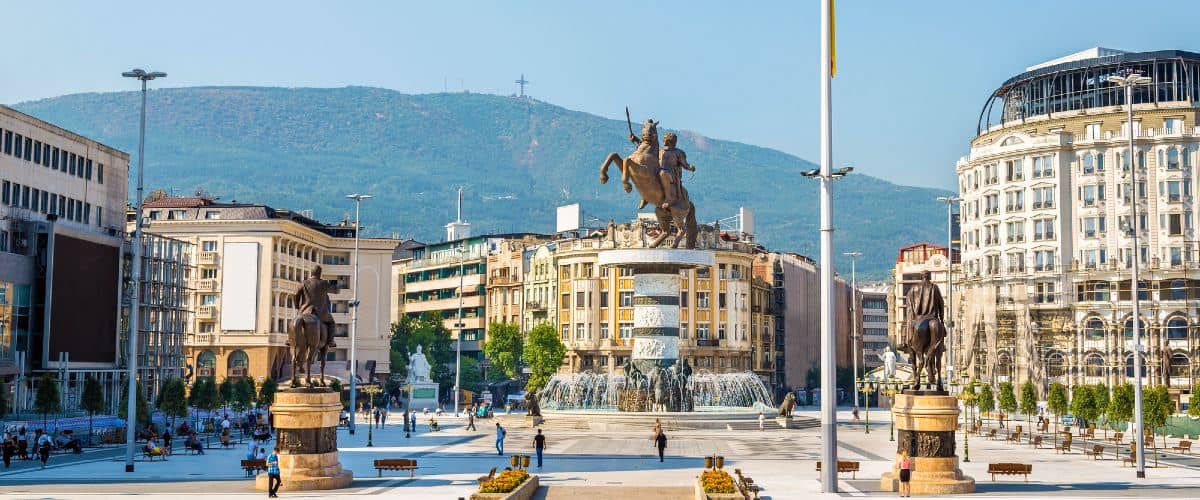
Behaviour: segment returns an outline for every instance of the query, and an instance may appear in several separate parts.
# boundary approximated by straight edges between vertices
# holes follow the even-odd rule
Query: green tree
[[[1099,383],[1091,386],[1091,395],[1094,401],[1094,418],[1098,420],[1105,417],[1110,398],[1110,390],[1104,383]],[[1106,418],[1104,429],[1106,439],[1107,437],[1108,423]]]
[[[232,400],[234,396],[234,382],[231,378],[227,377],[219,384],[218,393],[218,401],[220,402],[219,406],[225,407],[225,413],[229,412],[227,406],[232,403]]]
[[[523,357],[524,337],[517,324],[493,322],[489,326],[486,340],[483,344],[483,350],[484,354],[491,364],[493,370],[502,373],[509,378],[517,378],[520,373],[521,363]]]
[[[59,384],[57,380],[49,374],[45,374],[38,382],[34,406],[35,411],[43,416],[43,428],[46,428],[47,420],[47,415],[60,413],[62,409],[60,398]]]
[[[1187,412],[1188,416],[1195,418],[1200,418],[1200,400],[1190,403]]]
[[[163,412],[165,416],[171,418],[169,428],[174,429],[176,418],[185,418],[189,415],[189,411],[185,384],[183,380],[178,378],[171,378],[164,382],[163,386],[159,393],[156,403],[156,407]]]
[[[273,403],[278,387],[277,382],[271,377],[267,377],[260,386],[258,391],[257,402],[260,408],[267,408]]]
[[[1008,414],[1011,418],[1011,414],[1017,410],[1018,406],[1012,383],[1007,381],[1000,384],[998,400],[998,404],[1001,411]],[[1001,425],[1003,425],[1004,420],[1002,417],[1001,421]]]
[[[1028,429],[1030,424],[1030,418],[1033,413],[1037,411],[1037,391],[1032,381],[1026,380],[1021,387],[1019,407],[1020,412],[1026,416],[1026,429]]]
[[[240,413],[249,409],[255,397],[255,390],[253,382],[247,377],[239,377],[233,381],[231,391],[231,397],[229,403],[232,409],[236,412]]]
[[[995,410],[995,403],[993,391],[990,385],[984,384],[980,387],[976,405],[981,413],[989,413]]]
[[[392,325],[391,350],[391,361],[400,363],[391,365],[393,372],[407,374],[407,354],[415,352],[418,345],[422,347],[423,353],[430,365],[430,378],[439,384],[440,394],[445,395],[451,394],[454,381],[453,367],[455,352],[450,332],[445,326],[443,317],[438,313],[428,313],[416,318],[403,317]]]
[[[144,386],[143,386],[140,380],[136,383],[135,418],[135,429],[148,427],[150,420],[150,414],[149,405]],[[123,419],[127,419],[129,397],[128,390],[123,390],[121,401],[118,408],[118,416]]]
[[[1167,421],[1174,412],[1174,404],[1170,396],[1168,387],[1163,385],[1158,385],[1148,388],[1143,393],[1143,424],[1152,436],[1155,430],[1166,426]],[[1164,431],[1163,438],[1165,447],[1166,436]]]
[[[1057,436],[1057,424],[1061,416],[1069,411],[1070,406],[1068,400],[1066,387],[1062,383],[1055,382],[1049,387],[1047,402],[1047,408],[1054,417],[1054,422],[1055,426],[1054,435]]]
[[[91,443],[93,432],[93,420],[95,414],[105,411],[105,399],[102,385],[99,381],[90,375],[86,375],[80,402],[80,408],[88,414],[89,418],[89,422],[88,443]]]
[[[213,377],[199,377],[192,385],[187,401],[190,406],[202,410],[212,410],[215,406],[213,392],[215,390]]]
[[[1113,387],[1111,397],[1106,412],[1107,418],[1112,421],[1119,422],[1128,422],[1133,418],[1134,400],[1134,391],[1131,384],[1125,383]]]
[[[1096,418],[1099,413],[1094,393],[1094,389],[1092,386],[1080,384],[1073,387],[1071,396],[1071,411],[1077,419],[1077,423],[1081,421],[1086,422],[1090,422]],[[1078,425],[1082,429],[1084,425]]]
[[[462,371],[460,378],[460,385],[463,390],[471,391],[474,393],[481,393],[484,382],[481,370],[478,362],[473,358],[463,356],[460,368]]]
[[[329,385],[329,388],[333,391],[339,394],[339,398],[340,398],[343,408],[348,408],[348,395],[342,389],[342,385],[339,379],[333,379]]]
[[[548,381],[551,376],[558,371],[561,366],[566,350],[559,337],[558,333],[552,324],[547,322],[537,325],[529,332],[524,355],[531,372],[526,387],[526,391],[535,392],[541,389]]]

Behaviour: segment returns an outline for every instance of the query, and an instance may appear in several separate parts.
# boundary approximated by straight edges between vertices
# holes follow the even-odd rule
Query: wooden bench
[[[1190,454],[1191,447],[1192,443],[1190,440],[1181,440],[1179,445],[1171,447],[1171,450],[1177,452]]]
[[[1035,448],[1040,448],[1043,442],[1043,437],[1039,435],[1037,436],[1033,436],[1029,441],[1030,445]]]
[[[1066,453],[1070,453],[1073,442],[1070,434],[1066,434],[1063,439],[1056,448],[1055,447],[1056,452]]]
[[[997,429],[991,429],[987,435],[988,438],[993,440],[996,439],[997,435]]]
[[[1083,451],[1085,456],[1091,456],[1094,460],[1101,458],[1105,448],[1103,445],[1093,445],[1090,449],[1086,447]]]
[[[246,476],[257,475],[258,472],[267,470],[266,460],[250,460],[244,459],[240,461],[240,465]]]
[[[141,451],[143,458],[153,462],[155,457],[159,458],[165,461],[165,452],[161,448],[156,452],[152,450],[147,449],[143,447]]]
[[[495,476],[496,471],[496,467],[493,467],[489,472],[489,474],[485,476],[480,476],[477,480],[481,487],[486,481],[492,480]]]
[[[1021,430],[1016,430],[1011,432],[1006,439],[1007,442],[1015,442],[1019,443],[1021,436]]]
[[[1112,437],[1107,440],[1111,441],[1115,443],[1119,445],[1123,440],[1123,432],[1116,432]]]
[[[376,459],[373,466],[377,469],[378,477],[382,477],[382,470],[397,470],[402,471],[406,470],[410,472],[410,479],[414,476],[415,470],[418,468],[416,460],[408,459]]]
[[[1093,426],[1089,426],[1083,433],[1083,437],[1089,439],[1095,439],[1095,427]]]
[[[1127,463],[1131,466],[1135,466],[1136,462],[1136,448],[1130,448],[1128,456],[1122,459],[1122,466]]]
[[[852,479],[856,479],[856,474],[860,467],[860,462],[856,461],[838,461],[837,466],[837,473],[843,473],[848,472],[852,473]],[[820,472],[823,469],[820,461],[816,462],[816,471]]]
[[[752,498],[756,500],[759,498],[760,487],[755,484],[752,478],[743,475],[740,469],[734,469],[735,473],[738,479],[736,485],[743,496],[748,500]]]
[[[992,475],[993,483],[998,475],[1023,475],[1026,483],[1028,480],[1028,476],[1032,471],[1032,464],[1012,463],[993,463],[988,465],[988,473]]]

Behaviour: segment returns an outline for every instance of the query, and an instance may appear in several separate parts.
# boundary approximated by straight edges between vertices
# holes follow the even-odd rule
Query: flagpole
[[[823,465],[821,475],[822,492],[838,493],[837,475],[836,350],[834,331],[833,260],[831,119],[831,81],[833,69],[833,0],[821,0],[820,117],[820,270],[821,295],[820,312],[821,338],[821,407],[822,445],[821,458]]]

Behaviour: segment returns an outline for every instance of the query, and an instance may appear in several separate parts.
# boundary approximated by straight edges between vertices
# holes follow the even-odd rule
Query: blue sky
[[[136,83],[119,78],[119,73],[134,66],[169,72],[161,86],[232,85],[319,86],[369,85],[416,93],[462,90],[507,94],[517,91],[514,80],[522,73],[532,82],[527,91],[536,98],[573,109],[619,119],[628,105],[636,118],[650,115],[666,126],[783,150],[814,161],[818,155],[818,2],[641,2],[623,1],[451,2],[270,2],[217,0],[202,2],[16,2],[4,6],[6,48],[0,68],[0,103],[12,103],[70,93],[132,89]],[[1200,50],[1195,38],[1195,2],[1158,1],[1141,14],[1137,3],[1106,1],[907,2],[842,0],[837,6],[839,71],[834,81],[834,163],[903,184],[954,188],[952,165],[966,150],[984,99],[999,83],[1030,65],[1093,46],[1139,51],[1165,49]]]

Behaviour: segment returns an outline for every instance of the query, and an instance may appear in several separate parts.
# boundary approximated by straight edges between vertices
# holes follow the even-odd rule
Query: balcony
[[[526,309],[534,312],[543,311],[543,312],[547,310],[547,306],[543,303],[534,301],[532,301],[525,304]]]
[[[198,279],[195,283],[195,289],[203,291],[212,291],[217,289],[217,279]]]
[[[198,261],[200,265],[216,265],[218,261],[218,256],[217,252],[213,251],[205,251],[200,253]]]
[[[699,347],[720,347],[720,342],[718,339],[714,339],[708,338],[710,339],[696,339],[696,345]]]
[[[499,276],[493,276],[489,277],[488,284],[490,286],[496,286],[513,285],[519,283],[516,279],[510,276],[503,275]]]
[[[205,305],[197,308],[195,314],[197,319],[215,319],[217,315],[217,306],[211,305]]]

